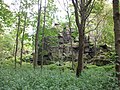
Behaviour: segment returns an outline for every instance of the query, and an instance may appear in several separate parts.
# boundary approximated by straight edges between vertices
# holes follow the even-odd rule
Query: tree
[[[113,19],[111,15],[112,13],[112,8],[110,4],[102,0],[96,0],[92,11],[90,17],[87,21],[86,28],[87,28],[86,33],[87,34],[90,36],[90,39],[93,43],[94,41],[95,49],[97,48],[95,47],[101,44],[105,44],[105,43],[109,45],[113,45]]]
[[[42,0],[38,0],[38,14],[37,27],[35,38],[35,55],[34,64],[33,62],[34,70],[37,65],[38,57],[38,50],[39,46],[38,48],[39,40],[39,36],[40,26],[40,22],[41,8]]]
[[[23,50],[24,39],[26,26],[27,14],[27,12],[25,12],[24,13],[24,25],[23,29],[22,34],[21,47],[20,60],[20,66],[22,66],[22,62]],[[26,11],[27,11],[27,0],[26,2]]]
[[[3,60],[7,59],[13,56],[12,50],[14,45],[13,46],[14,41],[12,37],[13,35],[9,32],[11,32],[11,28],[15,20],[14,19],[12,11],[10,11],[10,9],[8,5],[3,2],[5,1],[1,0],[0,3],[0,61]]]
[[[5,31],[5,27],[11,27],[14,21],[13,16],[12,10],[11,12],[10,9],[8,5],[3,2],[5,1],[1,0],[0,1],[0,23],[1,21],[0,26],[0,34],[2,30],[3,33]]]
[[[45,44],[44,41],[44,34],[45,28],[46,16],[46,0],[45,0],[44,13],[44,19],[43,24],[42,37],[42,54],[41,65],[41,69],[43,68],[43,64],[44,56],[43,58],[44,54],[43,53],[45,48],[44,45]]]
[[[70,15],[71,13],[70,13],[70,9],[69,10],[70,6],[68,6],[69,5],[69,1],[68,0],[66,0],[66,4],[64,3],[64,7],[66,7],[66,10],[65,10],[67,14],[67,18],[68,18],[68,26],[70,31],[69,32],[70,32],[70,38],[71,40],[70,40],[70,48],[71,48],[71,61],[72,61],[72,68],[74,70],[74,58],[73,58],[73,43],[72,43],[72,25],[71,22],[73,21],[71,20],[71,15]],[[67,4],[67,5],[66,5]]]
[[[119,7],[119,0],[113,0],[113,16],[114,24],[114,28],[115,42],[115,51],[117,56],[116,61],[116,68],[117,76],[119,84],[120,87],[120,20]]]
[[[79,49],[78,60],[78,64],[76,72],[76,75],[78,78],[83,69],[83,60],[84,46],[84,40],[85,34],[84,36],[85,31],[85,27],[86,21],[88,18],[92,10],[94,3],[95,0],[72,0],[73,6],[74,6],[75,14],[75,18],[77,26],[79,33]]]
[[[15,54],[15,70],[16,68],[16,62],[17,58],[16,60],[17,56],[18,46],[18,40],[20,28],[20,21],[21,19],[20,14],[21,4],[21,0],[20,3],[18,15],[18,23],[17,27],[18,27],[16,35],[16,41]]]

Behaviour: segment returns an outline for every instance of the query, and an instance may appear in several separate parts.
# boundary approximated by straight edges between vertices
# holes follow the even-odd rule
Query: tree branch
[[[75,17],[76,23],[79,29],[80,27],[80,25],[78,12],[77,9],[78,11],[77,7],[78,2],[77,4],[78,1],[76,0],[76,4],[74,0],[72,0],[73,6],[74,4],[75,12]]]
[[[87,32],[85,33],[88,33],[97,29],[99,25],[103,20],[104,19],[105,19],[107,15],[108,15],[110,11],[106,13],[103,18],[99,21],[94,29],[90,30]]]
[[[86,10],[86,14],[87,13],[85,17],[85,20],[88,18],[93,8],[95,1],[96,0],[93,0],[92,5],[89,6],[89,9],[87,6],[88,10]]]
[[[86,2],[85,8],[87,8],[90,4],[92,1],[93,0],[90,0]]]

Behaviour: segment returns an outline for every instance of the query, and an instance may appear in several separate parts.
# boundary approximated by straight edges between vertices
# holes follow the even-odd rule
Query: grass
[[[111,66],[103,67],[101,67],[89,66],[89,69],[84,70],[80,77],[81,78],[76,78],[74,73],[69,70],[66,69],[64,72],[60,70],[53,65],[54,68],[51,69],[52,66],[48,66],[51,68],[46,67],[41,71],[40,67],[35,70],[33,69],[31,65],[27,64],[28,65],[24,64],[22,68],[17,68],[16,70],[11,67],[8,65],[6,66],[4,65],[0,67],[0,90],[119,90],[117,85],[116,82],[115,78],[114,69],[112,69]],[[110,67],[111,69],[107,69]]]

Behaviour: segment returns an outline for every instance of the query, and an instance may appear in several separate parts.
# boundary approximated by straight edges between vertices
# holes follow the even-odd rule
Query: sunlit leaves
[[[99,13],[104,9],[105,1],[103,0],[95,0],[95,4],[92,11],[93,13],[97,13],[95,12]]]
[[[14,20],[13,19],[13,15],[11,11],[9,10],[9,6],[8,6],[3,2],[1,0],[0,5],[0,22],[3,22],[4,26],[3,24],[3,28],[5,26],[11,26]]]

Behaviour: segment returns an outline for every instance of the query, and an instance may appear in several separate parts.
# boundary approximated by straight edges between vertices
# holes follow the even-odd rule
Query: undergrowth
[[[75,73],[74,73],[69,70],[64,70],[64,71],[54,68],[51,70],[50,68],[46,67],[42,70],[38,67],[36,70],[33,69],[31,65],[23,65],[22,68],[17,68],[16,70],[12,67],[1,66],[0,69],[0,90],[119,90],[117,85],[116,82],[115,78],[114,69],[107,69],[112,67],[109,66],[105,67],[95,67],[94,65],[94,68],[89,66],[89,69],[86,69],[84,70],[79,78],[76,78]],[[55,67],[54,64],[53,66]]]

